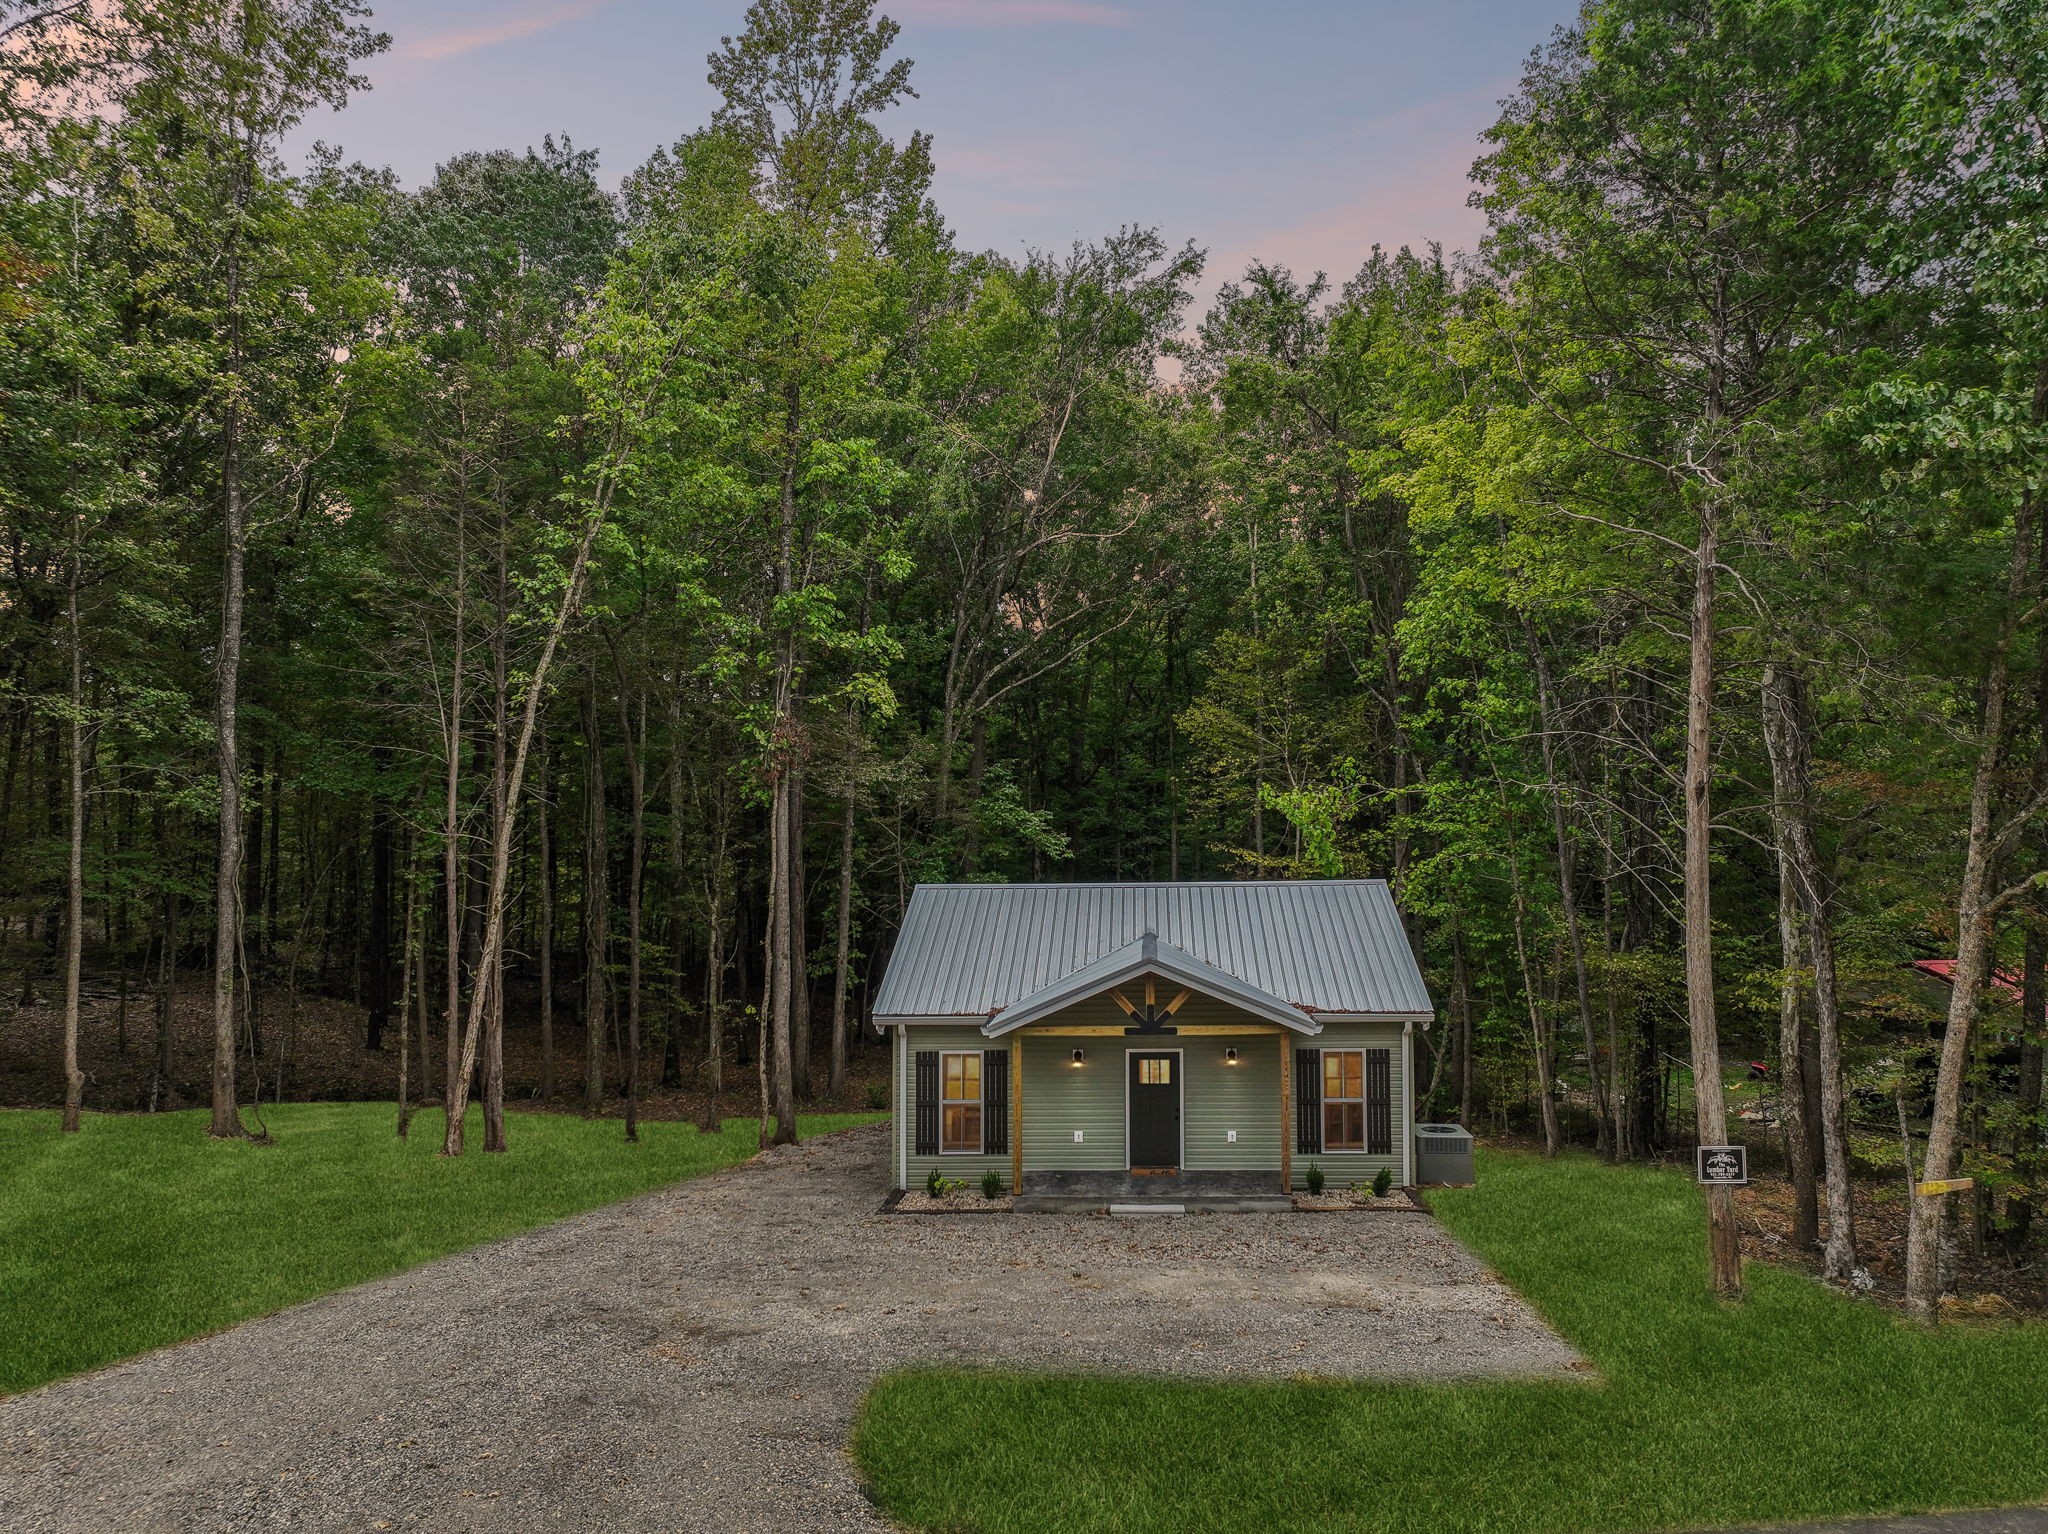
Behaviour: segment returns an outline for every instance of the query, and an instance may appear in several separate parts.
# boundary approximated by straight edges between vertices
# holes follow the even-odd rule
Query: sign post
[[[1746,1186],[1748,1182],[1746,1145],[1726,1146],[1698,1146],[1696,1152],[1696,1181],[1703,1186]]]

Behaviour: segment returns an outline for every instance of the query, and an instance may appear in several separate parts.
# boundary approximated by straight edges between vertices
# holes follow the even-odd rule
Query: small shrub
[[[865,1094],[868,1107],[873,1110],[885,1110],[888,1106],[888,1094],[886,1085],[878,1082],[872,1082],[867,1085]]]
[[[1318,1196],[1323,1192],[1325,1184],[1325,1175],[1319,1164],[1311,1162],[1306,1170],[1305,1181],[1308,1193],[1313,1196]]]
[[[947,1181],[937,1168],[933,1168],[928,1174],[925,1186],[927,1194],[935,1198],[943,1197],[947,1188]]]
[[[1000,1173],[993,1169],[985,1172],[981,1180],[981,1190],[985,1199],[993,1200],[1001,1196],[1003,1189],[1003,1181]]]
[[[1392,1173],[1390,1169],[1382,1167],[1375,1176],[1371,1185],[1374,1196],[1379,1197],[1386,1197],[1392,1184]]]

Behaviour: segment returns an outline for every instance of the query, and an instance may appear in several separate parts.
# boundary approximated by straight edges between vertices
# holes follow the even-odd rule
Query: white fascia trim
[[[981,1027],[989,1021],[989,1013],[957,1015],[877,1015],[873,1021],[877,1029],[922,1026]]]
[[[1320,1011],[1315,1015],[1323,1024],[1338,1023],[1382,1023],[1419,1024],[1427,1029],[1434,1020],[1435,1014],[1431,1012],[1379,1012],[1373,1013]]]

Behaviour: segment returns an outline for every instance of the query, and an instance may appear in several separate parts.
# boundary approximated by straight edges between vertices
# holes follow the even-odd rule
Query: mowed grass
[[[639,1145],[625,1145],[620,1122],[541,1114],[512,1115],[506,1155],[482,1155],[480,1121],[471,1117],[470,1153],[454,1161],[436,1155],[445,1121],[437,1110],[420,1114],[408,1142],[396,1139],[390,1103],[284,1105],[264,1110],[273,1144],[212,1142],[203,1112],[140,1116],[88,1115],[78,1135],[62,1135],[54,1112],[0,1111],[0,1394],[19,1391],[744,1159],[758,1147],[757,1122],[739,1118],[709,1137],[680,1122],[642,1123]],[[874,1114],[807,1118],[803,1131],[817,1133],[869,1121]]]
[[[856,1454],[884,1508],[914,1528],[957,1534],[1038,1531],[1188,1534],[1192,1531],[1583,1534],[2039,1501],[2048,1494],[2048,1326],[1948,1326],[1930,1335],[1792,1273],[1750,1264],[1748,1300],[1726,1308],[1707,1298],[1701,1200],[1682,1174],[1495,1154],[1484,1159],[1478,1188],[1431,1195],[1444,1220],[1598,1366],[1588,1381],[1391,1385],[1292,1382],[1251,1385],[1033,1378],[945,1370],[897,1375],[876,1386],[857,1425]]]

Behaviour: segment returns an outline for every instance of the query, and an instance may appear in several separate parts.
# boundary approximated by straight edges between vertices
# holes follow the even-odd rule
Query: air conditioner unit
[[[1415,1181],[1418,1186],[1469,1185],[1475,1183],[1474,1144],[1472,1137],[1462,1126],[1454,1124],[1416,1124],[1414,1128],[1415,1156]]]

